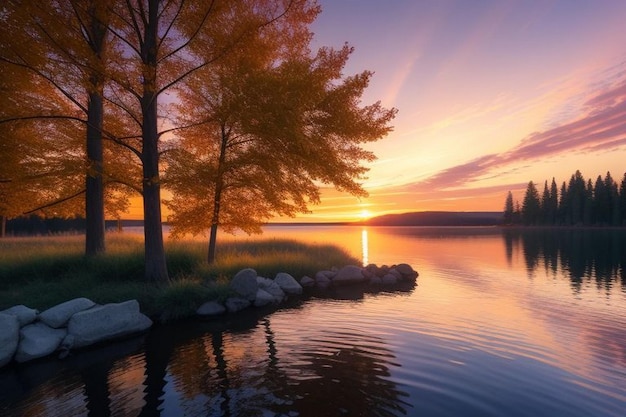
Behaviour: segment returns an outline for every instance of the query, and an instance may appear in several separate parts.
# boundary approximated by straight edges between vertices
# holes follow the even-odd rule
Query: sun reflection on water
[[[367,266],[369,263],[369,251],[368,236],[368,232],[366,228],[363,228],[361,234],[362,259],[363,266]]]

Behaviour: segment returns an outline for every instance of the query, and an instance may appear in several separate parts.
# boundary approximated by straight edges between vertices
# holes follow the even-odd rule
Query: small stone
[[[252,304],[249,300],[237,297],[231,297],[226,300],[225,305],[228,311],[228,312],[233,313],[240,311],[247,308]]]
[[[257,281],[259,288],[272,295],[275,303],[279,303],[283,301],[285,297],[285,293],[279,285],[273,280],[267,278],[261,277],[257,277]]]
[[[315,285],[315,280],[312,278],[307,276],[303,276],[300,281],[300,285],[303,287],[314,287]]]
[[[355,265],[349,265],[340,269],[337,274],[332,280],[333,285],[347,285],[361,283],[365,281],[365,278],[363,274],[362,268]]]
[[[202,304],[196,311],[197,314],[201,316],[211,316],[220,315],[226,312],[226,307],[220,303],[216,301],[209,301]]]
[[[278,273],[274,280],[286,294],[301,294],[303,290],[301,285],[289,274],[285,273]]]
[[[254,302],[254,306],[258,307],[262,307],[272,303],[276,301],[275,300],[274,296],[264,290],[260,289],[257,292],[256,298]]]
[[[398,281],[398,279],[396,275],[389,273],[382,277],[381,281],[383,285],[393,285],[397,283]]]

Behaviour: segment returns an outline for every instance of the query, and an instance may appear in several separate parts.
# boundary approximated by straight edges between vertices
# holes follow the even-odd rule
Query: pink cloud
[[[620,148],[626,145],[626,82],[624,74],[620,74],[621,79],[611,87],[593,95],[585,103],[583,116],[577,120],[540,132],[533,133],[522,140],[518,145],[503,153],[484,155],[463,164],[448,168],[422,181],[412,184],[416,188],[454,189],[465,186],[494,171],[507,165],[558,155],[567,152],[595,152]],[[503,175],[496,173],[491,176]]]

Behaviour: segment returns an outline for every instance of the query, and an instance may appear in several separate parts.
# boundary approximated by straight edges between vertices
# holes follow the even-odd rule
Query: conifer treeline
[[[591,179],[586,180],[578,169],[571,177],[568,183],[564,181],[559,189],[554,178],[550,185],[546,179],[541,195],[534,182],[529,181],[521,207],[518,201],[514,201],[510,190],[506,198],[503,223],[507,225],[519,224],[526,225],[557,225],[626,226],[626,172],[620,184],[616,182],[608,171],[604,179],[600,174],[594,183]]]

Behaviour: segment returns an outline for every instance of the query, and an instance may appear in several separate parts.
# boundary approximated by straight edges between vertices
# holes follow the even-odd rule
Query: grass
[[[165,320],[182,318],[193,314],[198,306],[209,299],[224,299],[229,295],[228,284],[231,277],[243,268],[254,268],[260,276],[272,278],[279,272],[286,272],[298,279],[305,275],[314,275],[317,271],[347,264],[359,264],[357,260],[335,245],[311,245],[289,240],[263,240],[243,242],[218,242],[216,263],[208,265],[205,261],[207,243],[195,240],[166,242],[167,261],[171,284],[163,289],[145,282],[143,275],[143,244],[140,237],[112,234],[107,236],[107,253],[93,258],[84,257],[84,236],[9,238],[0,239],[0,310],[19,304],[42,310],[76,297],[87,297],[98,303],[120,302],[130,299],[137,299],[145,313],[152,316],[159,315]]]

